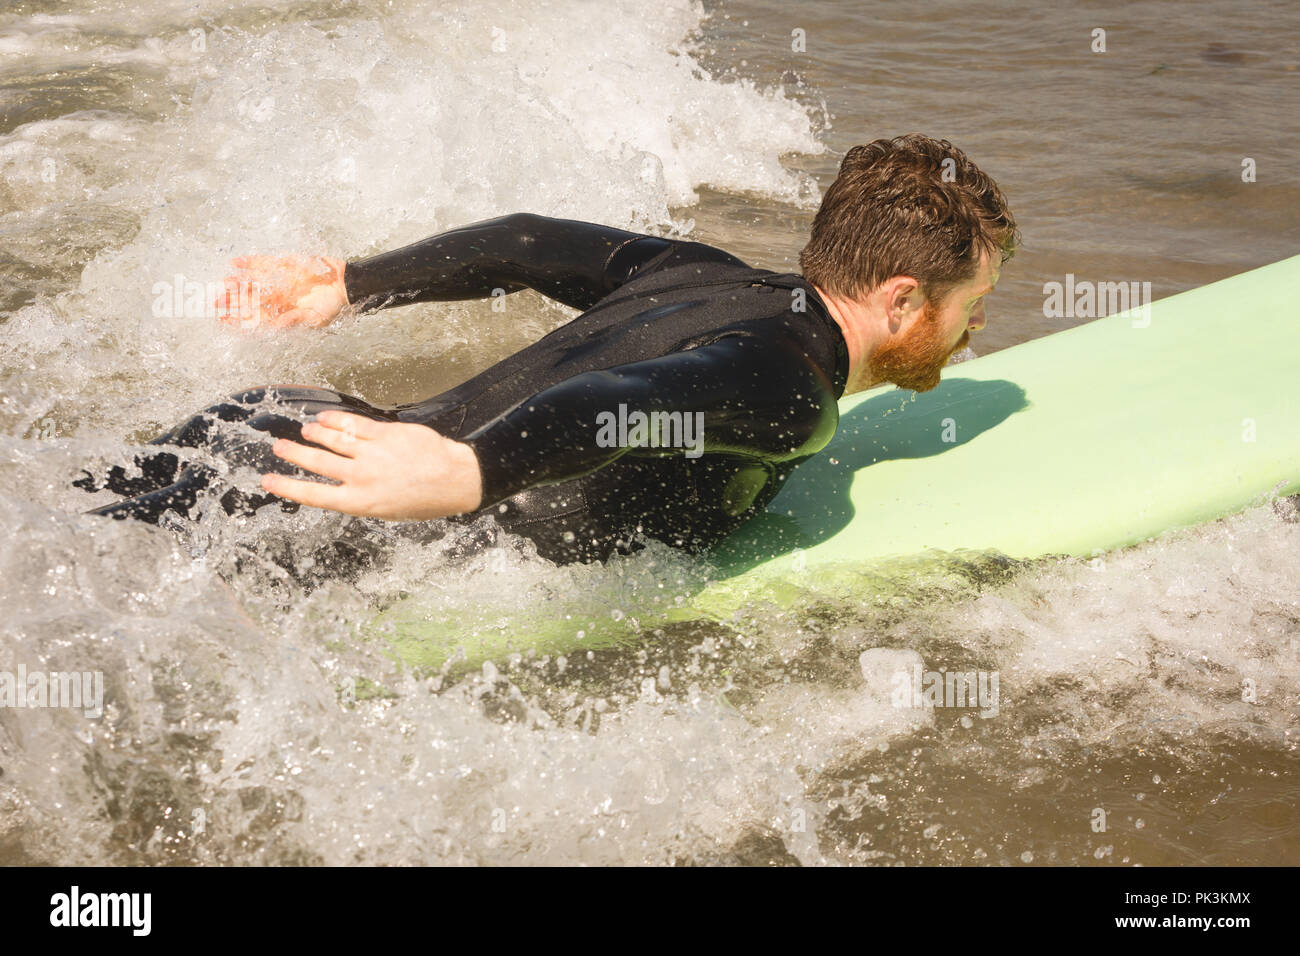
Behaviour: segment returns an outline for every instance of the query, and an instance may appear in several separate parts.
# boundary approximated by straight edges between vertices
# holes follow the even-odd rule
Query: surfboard
[[[884,386],[842,399],[837,434],[825,450],[799,467],[768,507],[713,551],[711,575],[678,604],[619,608],[616,616],[578,595],[553,595],[508,609],[431,605],[417,594],[380,614],[363,632],[388,642],[397,656],[412,664],[437,666],[454,654],[468,664],[512,652],[562,653],[636,640],[656,621],[729,620],[773,606],[789,609],[819,601],[857,599],[897,575],[915,575],[956,560],[1090,557],[1300,490],[1300,305],[1299,256],[952,366],[937,389],[919,394]]]

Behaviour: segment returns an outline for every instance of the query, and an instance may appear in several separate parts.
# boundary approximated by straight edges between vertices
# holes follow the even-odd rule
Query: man
[[[488,512],[555,561],[593,560],[636,547],[639,534],[693,551],[709,547],[770,502],[794,467],[824,447],[836,431],[839,397],[885,382],[924,392],[938,385],[942,367],[985,322],[984,301],[1019,242],[1015,224],[998,186],[951,144],[914,134],[850,149],[814,220],[810,241],[800,255],[802,277],[757,270],[717,248],[521,213],[468,226],[362,261],[243,258],[232,264],[263,288],[262,320],[279,325],[324,325],[349,305],[363,311],[415,302],[492,296],[530,288],[583,312],[541,340],[438,397],[394,408],[378,408],[326,389],[283,386],[243,392],[157,437],[150,444],[203,448],[229,462],[262,470],[262,496],[229,489],[219,499],[227,512],[302,504],[381,519],[469,519]],[[187,514],[200,495],[221,490],[213,468],[163,452],[137,458],[142,478],[116,467],[102,484],[90,476],[79,484],[134,496],[93,513],[156,521],[165,509]]]

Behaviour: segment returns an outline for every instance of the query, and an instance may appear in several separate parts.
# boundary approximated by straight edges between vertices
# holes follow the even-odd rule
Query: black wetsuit
[[[600,559],[633,546],[638,533],[694,551],[711,546],[768,503],[796,464],[823,448],[835,432],[849,365],[845,340],[814,289],[801,277],[754,269],[719,249],[693,242],[673,241],[585,223],[518,214],[466,226],[345,267],[348,300],[364,310],[424,301],[482,298],[529,288],[584,312],[535,343],[441,395],[397,407],[376,407],[332,390],[282,386],[255,389],[232,396],[154,439],[150,445],[201,446],[233,464],[298,475],[301,471],[271,454],[263,432],[300,441],[302,420],[334,407],[378,419],[425,424],[472,447],[481,466],[484,496],[480,513],[492,513],[505,528],[534,540],[541,554],[556,561]],[[136,457],[144,476],[132,478],[116,467],[105,480],[81,479],[83,488],[108,487],[131,498],[93,512],[153,521],[167,508],[187,515],[197,497],[215,484],[213,469],[161,452]],[[634,427],[620,446],[597,426],[616,417],[633,424],[635,412],[703,415],[702,447],[657,447]],[[229,488],[219,499],[229,514],[287,500]],[[684,444],[693,437],[660,416],[661,442]]]

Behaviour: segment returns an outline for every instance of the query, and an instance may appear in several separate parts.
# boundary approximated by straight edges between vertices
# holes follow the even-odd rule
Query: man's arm
[[[335,486],[268,473],[262,480],[264,490],[302,503],[355,515],[395,519],[426,519],[479,510],[530,487],[564,481],[605,467],[623,455],[685,454],[689,449],[779,463],[821,450],[834,434],[839,414],[831,382],[792,342],[789,349],[779,340],[727,334],[709,344],[658,358],[574,376],[529,398],[459,442],[443,437],[427,426],[411,423],[383,423],[342,412],[327,412],[303,427],[302,437],[324,448],[313,448],[281,438],[272,448],[277,456],[340,483]],[[616,444],[602,430],[601,415],[619,416],[620,404],[629,420],[633,414],[676,413],[702,424],[690,448]],[[739,501],[719,504],[738,514],[749,502]]]
[[[657,415],[678,413],[680,422],[693,431],[692,453],[725,454],[777,462],[810,455],[829,443],[839,418],[832,384],[792,342],[788,349],[778,340],[728,334],[707,345],[657,358],[579,375],[537,393],[463,439],[476,455],[481,475],[481,507],[492,505],[530,487],[564,481],[602,469],[624,454],[658,456],[684,453],[681,447],[611,444],[608,427],[602,434],[602,422],[630,419],[638,411],[652,423]],[[703,427],[694,435],[697,421]]]
[[[367,310],[417,302],[485,298],[500,290],[509,293],[528,287],[574,308],[587,309],[616,288],[642,264],[672,245],[668,240],[591,223],[516,213],[447,231],[402,248],[346,264],[344,276],[348,302]]]
[[[350,263],[330,256],[244,256],[230,260],[233,270],[215,303],[222,323],[244,327],[324,326],[331,324],[349,303],[367,311],[417,302],[479,298],[531,288],[570,307],[585,310],[638,274],[684,262],[723,261],[744,267],[744,262],[719,249],[698,243],[668,240],[591,223],[518,213],[450,230],[402,248]]]

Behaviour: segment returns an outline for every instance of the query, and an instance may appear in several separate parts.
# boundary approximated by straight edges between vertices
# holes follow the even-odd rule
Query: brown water
[[[656,862],[1125,864],[1298,862],[1296,720],[1300,651],[1300,525],[1268,505],[1089,563],[1065,561],[960,566],[939,585],[912,583],[835,605],[646,633],[637,648],[511,660],[467,676],[416,680],[353,630],[399,593],[415,593],[455,613],[574,594],[595,614],[625,616],[708,575],[707,565],[657,549],[604,567],[556,569],[514,547],[459,564],[372,522],[358,526],[395,551],[395,568],[303,596],[270,560],[277,548],[301,555],[350,523],[321,513],[208,523],[190,538],[78,516],[94,500],[66,483],[87,460],[120,460],[131,444],[233,390],[272,381],[322,382],[382,403],[428,396],[541,335],[570,314],[530,294],[513,297],[504,316],[479,303],[413,307],[316,331],[240,337],[204,318],[155,315],[155,285],[177,274],[209,282],[232,253],[297,249],[355,256],[516,208],[693,236],[769,268],[793,269],[819,195],[849,145],[916,130],[951,139],[1003,185],[1025,235],[972,345],[982,355],[1078,322],[1043,317],[1043,283],[1065,278],[1150,282],[1157,299],[1300,251],[1299,10],[1292,4],[1129,3],[1124,5],[767,3],[554,3],[521,17],[513,3],[85,1],[8,3],[0,29],[0,670],[102,670],[107,686],[101,720],[67,710],[0,710],[0,862]],[[858,655],[875,648],[918,656],[929,668],[998,671],[1000,714],[898,710],[874,698]],[[232,582],[252,617],[235,612],[218,581],[240,564]],[[1106,29],[1107,53],[1090,51],[1095,27]],[[1258,702],[1240,700],[1243,679],[1256,681]],[[1255,160],[1257,182],[1241,182],[1243,158]],[[383,691],[350,699],[363,678]]]

